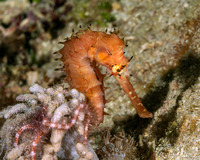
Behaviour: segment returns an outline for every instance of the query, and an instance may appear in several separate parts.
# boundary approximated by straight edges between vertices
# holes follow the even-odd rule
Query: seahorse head
[[[120,76],[127,72],[127,68],[128,62],[123,53],[123,49],[125,45],[124,46],[124,41],[119,38],[116,34],[106,34],[102,32],[101,32],[94,47],[96,47],[95,50],[95,60],[100,64],[108,68],[108,69],[112,75],[118,75]]]

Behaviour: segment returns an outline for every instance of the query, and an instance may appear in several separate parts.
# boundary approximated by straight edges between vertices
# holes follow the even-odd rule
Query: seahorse
[[[107,34],[106,32],[96,31],[92,31],[91,29],[81,30],[74,34],[64,42],[61,43],[65,45],[57,52],[63,55],[60,59],[63,63],[63,69],[67,75],[66,79],[71,85],[71,87],[76,89],[84,94],[87,98],[90,110],[92,116],[92,120],[95,125],[98,125],[103,122],[104,117],[105,99],[103,81],[105,75],[102,74],[99,69],[99,65],[105,66],[110,74],[114,76],[120,85],[131,101],[137,112],[141,118],[149,118],[153,116],[143,105],[137,95],[129,80],[128,66],[129,62],[125,57],[123,53],[123,49],[125,46],[124,41],[118,37],[118,35],[114,32]]]

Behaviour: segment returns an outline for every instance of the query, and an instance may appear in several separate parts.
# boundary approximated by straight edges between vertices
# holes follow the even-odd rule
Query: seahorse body
[[[83,31],[78,32],[65,42],[63,41],[64,47],[58,52],[62,54],[62,60],[64,65],[63,69],[67,74],[67,78],[70,83],[72,88],[76,88],[80,92],[84,93],[88,100],[90,108],[91,114],[93,115],[92,119],[94,124],[99,125],[103,120],[103,111],[105,107],[105,102],[103,82],[104,77],[99,70],[98,65],[106,66],[109,71],[117,80],[123,89],[130,99],[137,111],[140,117],[145,118],[152,117],[152,113],[148,112],[141,102],[128,79],[129,76],[127,68],[128,62],[123,53],[124,42],[115,34],[107,34],[103,32],[92,31],[90,30]]]

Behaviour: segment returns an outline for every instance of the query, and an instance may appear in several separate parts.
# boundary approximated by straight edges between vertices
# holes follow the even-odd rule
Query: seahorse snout
[[[120,76],[114,75],[114,76],[117,80],[119,84],[120,84],[122,88],[129,98],[134,106],[138,114],[141,118],[152,118],[153,116],[153,114],[146,109],[141,102],[134,89],[129,81],[127,76]]]

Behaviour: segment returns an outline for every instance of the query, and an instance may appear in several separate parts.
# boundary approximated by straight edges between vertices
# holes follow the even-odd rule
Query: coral
[[[7,108],[0,112],[0,118],[4,117],[6,121],[0,131],[1,144],[1,154],[5,154],[4,158],[11,160],[18,159],[16,158],[24,159],[31,157],[33,160],[37,158],[46,159],[52,159],[56,160],[59,156],[63,159],[93,159],[95,152],[91,152],[92,148],[89,144],[84,145],[81,143],[87,143],[87,136],[89,124],[90,123],[89,114],[87,114],[87,105],[85,100],[85,96],[74,89],[68,91],[61,86],[46,89],[34,83],[29,89],[32,94],[26,94],[17,96],[17,101],[23,101],[23,102]]]
[[[71,5],[65,0],[46,1],[42,0],[37,3],[32,1],[26,0],[13,0],[9,1],[0,2],[0,53],[0,61],[1,65],[0,70],[0,77],[2,80],[0,83],[0,95],[1,93],[0,100],[2,105],[1,107],[10,105],[16,103],[15,99],[17,95],[28,92],[29,86],[35,83],[43,83],[43,86],[45,86],[44,82],[51,83],[53,78],[60,77],[61,73],[54,74],[54,70],[55,66],[52,65],[53,57],[52,59],[51,54],[54,50],[58,49],[56,45],[58,40],[54,40],[58,35],[58,30],[64,27],[64,24],[66,24],[68,18],[68,14],[71,10]],[[44,64],[48,65],[49,62],[49,67]]]
[[[0,19],[0,50],[2,53],[0,56],[0,62],[2,57],[9,57],[11,60],[7,63],[17,64],[21,63],[25,65],[27,63],[31,65],[37,61],[43,61],[44,56],[49,57],[49,51],[48,46],[46,52],[41,51],[41,48],[49,45],[43,40],[49,40],[53,37],[57,37],[57,29],[62,28],[67,20],[66,19],[66,15],[71,11],[71,6],[64,0],[56,0],[51,2],[41,1],[42,2],[37,4],[35,3],[31,3],[25,0],[21,1],[17,0],[9,1],[0,4],[0,10],[1,14]],[[32,54],[33,57],[30,59],[28,54]],[[15,53],[20,53],[19,55]]]
[[[124,132],[119,132],[115,135],[112,137],[111,137],[109,129],[106,129],[103,134],[102,137],[104,145],[99,151],[99,152],[104,159],[107,160],[124,160],[126,156],[127,151],[132,147],[134,143],[133,138],[126,138]]]
[[[80,157],[78,157],[80,158],[76,160],[97,160],[98,158],[91,147],[90,144],[84,145],[81,143],[77,143],[76,145],[76,149]]]

